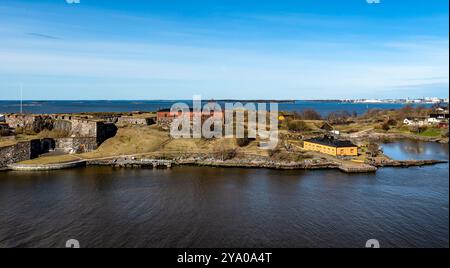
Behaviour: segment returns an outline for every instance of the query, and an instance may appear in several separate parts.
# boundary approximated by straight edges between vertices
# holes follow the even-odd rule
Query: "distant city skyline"
[[[0,8],[0,100],[20,100],[20,86],[23,85],[23,100],[154,100],[191,99],[193,95],[200,94],[205,99],[290,99],[294,100],[329,99],[388,99],[433,97],[448,98],[449,70],[448,1],[395,1],[383,0],[378,4],[368,4],[366,0],[330,1],[323,0],[311,1],[239,1],[235,0],[199,1],[149,1],[81,0],[79,4],[69,4],[64,0],[1,0]]]

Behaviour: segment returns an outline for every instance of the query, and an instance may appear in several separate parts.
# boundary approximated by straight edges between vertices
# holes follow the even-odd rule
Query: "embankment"
[[[31,165],[33,164],[13,164],[9,165],[9,169],[11,170],[18,171],[44,171],[57,170],[73,168],[82,167],[86,166],[86,161],[84,160],[80,160],[76,161],[63,163],[47,164]]]

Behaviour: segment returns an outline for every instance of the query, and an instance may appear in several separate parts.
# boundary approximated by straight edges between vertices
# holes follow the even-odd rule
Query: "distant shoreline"
[[[306,102],[332,102],[355,103],[388,103],[421,104],[444,103],[449,103],[448,98],[439,98],[442,100],[439,102],[435,101],[435,102],[424,100],[421,102],[412,102],[417,99],[217,99],[211,98],[209,99],[204,99],[203,102],[213,101],[222,102],[258,102],[256,103],[265,102],[285,103]],[[165,102],[192,101],[192,99],[122,99],[124,100],[118,99],[113,100],[103,99],[76,99],[62,100],[64,99],[52,100],[24,99],[23,102],[41,103],[52,102]],[[0,100],[0,102],[18,102],[21,100]]]

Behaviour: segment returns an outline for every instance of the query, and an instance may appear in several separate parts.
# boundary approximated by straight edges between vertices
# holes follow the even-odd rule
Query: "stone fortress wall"
[[[20,129],[30,131],[33,133],[39,133],[45,130],[56,131],[60,132],[63,138],[41,139],[19,142],[13,145],[9,146],[0,147],[0,168],[4,168],[11,164],[35,158],[42,154],[55,150],[70,154],[90,152],[96,150],[98,146],[108,139],[115,136],[117,132],[117,126],[129,126],[133,125],[144,126],[155,124],[155,118],[139,112],[125,114],[113,113],[111,114],[105,113],[98,116],[88,115],[54,114],[7,114],[3,115],[5,125],[12,129],[12,135],[16,135],[15,130]]]
[[[51,139],[37,139],[29,141],[19,142],[13,145],[2,147],[0,147],[0,168],[4,168],[11,164],[35,158],[42,154],[47,153],[55,147],[55,142]]]
[[[58,115],[28,115],[10,114],[5,116],[5,121],[11,128],[16,129],[20,128],[33,130],[37,133],[45,129],[51,130],[55,130],[68,136],[64,138],[57,138],[53,139],[54,143],[54,149],[62,151],[66,153],[81,153],[90,152],[96,150],[101,143],[110,138],[115,136],[117,129],[114,123],[105,122],[101,120],[95,120],[88,116]],[[18,153],[17,159],[30,159],[24,156],[28,154]],[[4,149],[9,152],[8,150],[12,150],[14,149]],[[22,146],[26,146],[22,144],[18,146]]]

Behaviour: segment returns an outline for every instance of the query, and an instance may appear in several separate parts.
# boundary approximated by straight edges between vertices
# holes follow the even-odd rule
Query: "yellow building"
[[[338,140],[331,137],[325,137],[323,138],[316,138],[304,141],[304,149],[307,150],[314,151],[335,156],[358,156],[358,147],[349,141]]]

